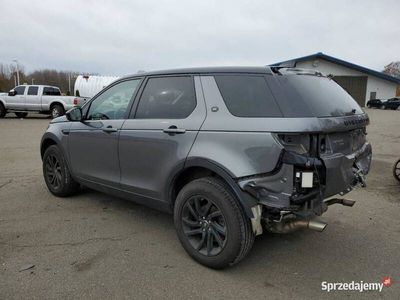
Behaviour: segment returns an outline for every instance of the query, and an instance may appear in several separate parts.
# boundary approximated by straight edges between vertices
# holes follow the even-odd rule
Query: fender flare
[[[49,103],[49,110],[51,109],[52,105],[57,104],[58,104],[62,105],[65,111],[67,110],[65,101],[62,100],[58,98],[53,100]]]
[[[61,145],[61,140],[54,134],[50,132],[46,132],[43,136],[40,143],[40,154],[42,159],[43,159],[44,151],[42,150],[43,148],[43,144],[45,140],[52,140],[58,147],[64,156],[66,164],[71,172],[70,160],[69,162],[69,157],[68,153],[66,153],[65,149]],[[72,171],[71,174],[73,177]]]
[[[251,208],[257,205],[257,201],[249,194],[241,189],[235,180],[233,175],[228,169],[221,165],[216,162],[212,161],[208,159],[197,157],[187,158],[182,168],[179,168],[179,171],[172,174],[171,179],[168,185],[169,190],[167,195],[171,196],[173,187],[176,179],[180,174],[189,168],[194,167],[201,167],[209,170],[213,172],[222,178],[228,185],[231,189],[246,214],[249,218],[253,218],[254,215]]]

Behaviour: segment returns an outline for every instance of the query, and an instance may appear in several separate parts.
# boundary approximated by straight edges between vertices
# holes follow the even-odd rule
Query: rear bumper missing
[[[372,154],[371,145],[367,142],[357,151],[349,155],[338,154],[326,155],[321,155],[321,158],[315,158],[302,155],[290,151],[284,150],[277,166],[273,172],[239,179],[238,182],[240,188],[249,194],[270,214],[280,215],[282,211],[292,213],[304,217],[311,217],[314,215],[320,215],[327,210],[327,204],[322,200],[337,194],[343,195],[351,191],[353,187],[359,183],[364,187],[365,183],[364,176],[369,172]],[[304,188],[301,181],[302,174],[311,172],[313,174],[312,179],[312,186]]]

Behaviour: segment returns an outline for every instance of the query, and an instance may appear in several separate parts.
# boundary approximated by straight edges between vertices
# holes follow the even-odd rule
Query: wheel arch
[[[65,111],[66,107],[66,106],[64,102],[59,99],[56,99],[52,101],[49,105],[49,110],[51,110],[54,105],[58,105],[62,106]]]
[[[219,178],[227,184],[236,197],[236,198],[246,214],[249,218],[253,218],[253,213],[251,208],[257,204],[254,198],[253,198],[245,192],[241,190],[239,186],[236,182],[232,173],[226,168],[215,162],[202,158],[189,158],[184,164],[183,169],[182,167],[170,177],[171,179],[168,185],[167,195],[173,209],[176,197],[183,186],[193,180],[204,177],[211,176]]]
[[[57,139],[53,136],[49,134],[45,134],[42,139],[40,149],[41,158],[43,158],[45,152],[47,148],[53,145],[58,145],[58,143]]]

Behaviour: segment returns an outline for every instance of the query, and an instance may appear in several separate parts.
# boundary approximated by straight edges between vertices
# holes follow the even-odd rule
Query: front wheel
[[[56,104],[52,106],[50,110],[51,116],[52,118],[56,118],[65,114],[65,111],[62,105]]]
[[[69,196],[75,193],[79,190],[79,184],[74,181],[71,175],[63,154],[57,145],[53,145],[46,149],[43,158],[43,173],[46,184],[50,192],[56,196],[63,197]]]
[[[174,222],[178,237],[183,247],[190,256],[198,262],[210,268],[219,269],[236,264],[247,255],[252,246],[255,236],[251,228],[250,220],[245,214],[234,196],[227,185],[221,180],[211,177],[207,177],[192,181],[182,188],[177,197],[174,209]]]

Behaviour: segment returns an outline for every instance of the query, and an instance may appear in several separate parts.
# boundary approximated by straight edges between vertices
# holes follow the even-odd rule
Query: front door
[[[84,121],[72,123],[69,133],[69,138],[68,142],[72,173],[78,177],[85,180],[113,187],[118,187],[120,179],[120,171],[118,153],[118,140],[121,128],[128,113],[133,97],[141,79],[131,79],[116,83],[104,91],[90,102],[86,112]]]
[[[182,168],[190,149],[205,118],[206,114],[205,104],[201,92],[199,77],[183,76],[152,77],[148,78],[139,100],[135,105],[130,117],[123,125],[120,133],[119,148],[119,154],[121,166],[121,187],[125,190],[135,194],[158,200],[164,201],[168,182],[173,171]]]
[[[26,86],[16,86],[18,87],[14,88],[16,95],[7,97],[7,104],[8,108],[16,110],[24,110],[25,108],[25,94]]]

